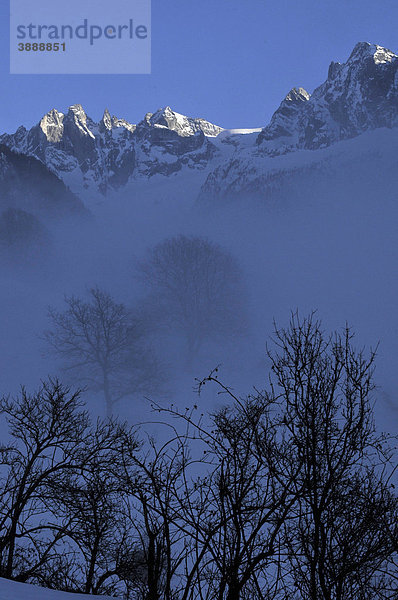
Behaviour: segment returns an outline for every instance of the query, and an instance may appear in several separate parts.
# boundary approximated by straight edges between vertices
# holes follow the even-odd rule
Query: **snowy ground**
[[[78,600],[90,598],[90,599],[101,598],[101,600],[106,600],[111,597],[106,596],[89,596],[81,594],[75,594],[51,590],[27,584],[20,583],[0,578],[0,600]]]

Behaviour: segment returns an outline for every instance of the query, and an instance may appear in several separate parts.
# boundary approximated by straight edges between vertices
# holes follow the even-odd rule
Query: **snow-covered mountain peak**
[[[397,80],[398,66],[397,56],[392,52],[378,45],[362,42],[355,46],[346,63],[334,63],[330,66],[327,80],[315,90],[308,105],[308,116],[312,122],[312,131],[306,141],[306,147],[311,149],[356,136],[365,131],[381,127],[392,127],[398,124],[398,84]],[[319,122],[323,124],[320,129]]]
[[[390,62],[398,56],[393,52],[379,45],[366,42],[358,42],[354,48],[346,64],[364,60],[371,57],[376,64],[378,64]]]
[[[94,139],[94,135],[89,126],[93,121],[89,120],[81,104],[76,104],[71,106],[70,106],[67,114],[64,120],[64,124],[66,125],[66,122],[73,123],[78,130],[80,134],[84,136],[88,136]]]
[[[298,102],[307,101],[310,99],[310,95],[305,89],[301,87],[297,88],[293,87],[290,91],[285,97],[285,101],[290,102]]]
[[[310,94],[303,88],[292,88],[273,115],[269,125],[262,130],[257,139],[257,144],[268,153],[272,155],[276,153],[281,154],[293,148],[297,142],[297,138],[296,134],[298,126],[298,120],[302,110],[302,106],[310,100]]]
[[[98,130],[101,134],[101,132],[111,132],[115,128],[122,128],[126,129],[132,133],[135,130],[136,126],[123,119],[116,117],[115,115],[111,116],[110,112],[107,107],[104,111],[103,116],[98,125]]]
[[[391,51],[384,48],[380,46],[376,46],[376,51],[373,56],[376,64],[390,62],[396,58],[397,58],[397,55]]]
[[[160,108],[154,113],[152,113],[151,117],[153,118],[151,119],[153,123],[157,123],[162,120],[166,122],[171,119],[176,118],[182,118],[185,116],[172,110],[170,106],[165,106],[167,107]]]
[[[257,142],[262,152],[272,156],[299,149],[316,149],[324,147],[343,139],[354,137],[365,131],[381,127],[391,127],[398,123],[398,62],[394,53],[378,45],[365,42],[361,42],[356,45],[345,63],[332,62],[329,68],[327,79],[310,95],[301,88],[291,90],[273,116],[269,125],[265,127],[258,137]]]
[[[184,123],[185,116],[172,110],[169,106],[163,108],[159,108],[155,113],[147,113],[146,117],[148,117],[147,121],[149,125],[154,126],[159,126],[163,127],[172,128],[177,123]]]
[[[39,127],[46,137],[47,141],[55,143],[60,141],[62,138],[64,126],[63,125],[64,114],[60,112],[53,108],[40,120]]]
[[[81,104],[76,104],[69,106],[68,111],[72,114],[76,116],[76,118],[80,119],[81,120],[85,120],[87,117],[86,113]]]
[[[161,128],[166,128],[177,133],[180,137],[189,137],[201,133],[208,137],[216,137],[224,129],[204,119],[188,117],[171,109],[170,105],[157,110],[155,113],[147,113],[144,119],[141,123],[150,127]]]
[[[112,116],[112,126],[118,128],[122,128],[126,129],[132,133],[133,132],[134,132],[137,126],[136,125],[129,122],[124,119],[116,117],[117,116]]]
[[[397,57],[395,53],[379,45],[366,42],[359,42],[354,48],[345,64],[332,61],[329,67],[328,80],[332,80],[339,76],[345,77],[359,71],[363,71],[366,68],[371,69],[380,65],[389,67],[390,65]]]
[[[112,118],[108,109],[107,107],[104,111],[104,113],[102,119],[100,123],[101,124],[103,125],[105,129],[110,130],[111,130],[113,125]]]

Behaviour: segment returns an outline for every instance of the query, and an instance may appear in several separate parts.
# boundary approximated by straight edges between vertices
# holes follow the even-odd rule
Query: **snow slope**
[[[51,590],[37,586],[11,581],[6,579],[0,578],[0,600],[81,600],[89,598],[94,600],[101,598],[101,600],[110,600],[110,597],[106,596],[97,596],[62,592]]]

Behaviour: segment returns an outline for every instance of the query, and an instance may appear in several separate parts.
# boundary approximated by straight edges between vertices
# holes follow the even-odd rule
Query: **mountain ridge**
[[[331,62],[326,80],[310,94],[302,87],[292,88],[282,101],[265,127],[251,130],[228,130],[204,119],[185,116],[173,110],[168,106],[146,114],[140,122],[133,124],[110,113],[106,107],[100,121],[96,124],[86,113],[80,104],[71,105],[66,113],[53,108],[32,128],[19,127],[14,134],[0,135],[0,142],[15,152],[37,158],[78,195],[87,191],[106,195],[108,191],[121,189],[128,183],[157,176],[169,177],[180,172],[202,171],[204,176],[203,191],[209,194],[222,193],[234,176],[238,177],[244,165],[255,159],[258,171],[258,157],[266,159],[301,150],[318,150],[377,128],[398,126],[398,58],[396,54],[381,46],[367,42],[358,42],[345,63]]]

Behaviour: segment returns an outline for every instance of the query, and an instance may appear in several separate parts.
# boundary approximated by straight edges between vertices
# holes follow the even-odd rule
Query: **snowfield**
[[[111,597],[107,596],[98,596],[70,593],[47,589],[37,586],[11,581],[6,579],[0,578],[0,600],[80,600],[89,598],[93,600],[97,598],[103,600],[110,600]]]

